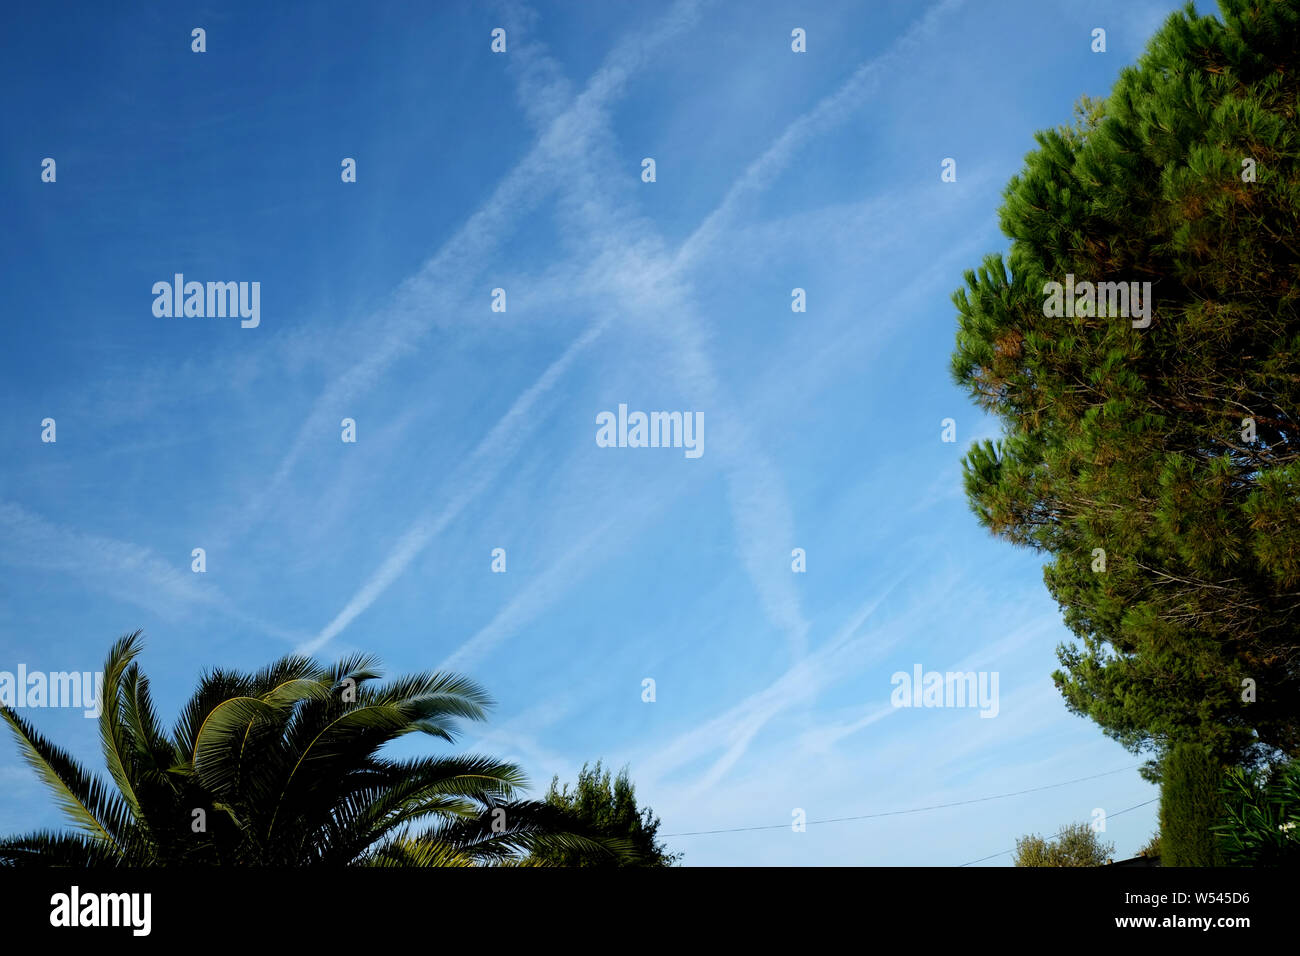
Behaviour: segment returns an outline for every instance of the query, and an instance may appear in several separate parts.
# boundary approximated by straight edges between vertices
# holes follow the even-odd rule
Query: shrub
[[[1219,760],[1203,744],[1177,743],[1165,755],[1160,809],[1162,866],[1220,866],[1226,863],[1218,836],[1212,829],[1225,817],[1221,789],[1225,771]]]
[[[1230,770],[1224,780],[1221,795],[1225,805],[1226,818],[1214,829],[1220,836],[1226,861],[1233,866],[1300,866],[1300,761],[1291,761],[1265,771],[1253,772],[1237,768]]]
[[[1114,845],[1101,843],[1095,831],[1086,822],[1065,826],[1055,841],[1048,841],[1036,835],[1030,835],[1017,840],[1015,866],[1022,867],[1088,867],[1104,865],[1114,850]]]

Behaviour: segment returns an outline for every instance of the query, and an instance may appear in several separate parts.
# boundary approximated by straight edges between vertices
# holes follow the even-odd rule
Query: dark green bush
[[[1181,743],[1171,746],[1164,759],[1160,813],[1162,866],[1221,866],[1227,863],[1220,837],[1213,828],[1223,822],[1226,814],[1221,792],[1226,769],[1209,749],[1199,744]]]

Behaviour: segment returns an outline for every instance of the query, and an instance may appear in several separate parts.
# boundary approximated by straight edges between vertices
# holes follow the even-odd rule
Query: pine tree
[[[566,783],[561,789],[558,777],[554,777],[545,801],[582,825],[589,832],[614,840],[626,841],[631,851],[621,858],[589,851],[582,847],[546,847],[535,851],[530,861],[562,866],[673,866],[683,854],[670,852],[657,836],[660,822],[650,808],[638,808],[633,785],[625,768],[616,777],[598,761],[592,768],[584,764],[572,791]]]
[[[1062,667],[1054,676],[1068,706],[1135,751],[1166,748],[1171,740],[1201,740],[1226,759],[1249,760],[1263,750],[1300,751],[1300,377],[1300,121],[1300,0],[1221,0],[1220,18],[1198,15],[1191,4],[1165,22],[1136,66],[1125,69],[1105,101],[1084,101],[1074,126],[1037,133],[1038,146],[1006,189],[999,219],[1012,244],[1007,259],[991,255],[953,297],[960,316],[952,374],[980,406],[1000,416],[1006,436],[972,447],[964,461],[966,491],[976,516],[996,534],[1049,555],[1044,577],[1079,642],[1058,649]],[[1116,298],[1051,317],[1047,283],[1151,283],[1149,323]]]

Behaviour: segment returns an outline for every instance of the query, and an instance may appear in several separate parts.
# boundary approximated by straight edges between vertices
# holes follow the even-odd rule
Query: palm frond
[[[634,849],[630,840],[609,837],[590,831],[572,814],[552,804],[540,801],[514,801],[489,808],[472,818],[456,820],[429,832],[429,836],[484,861],[503,861],[522,853],[545,851],[556,853],[576,852],[595,857],[606,856],[612,860],[633,858]]]
[[[212,710],[224,700],[241,696],[254,696],[255,688],[252,681],[248,676],[229,671],[215,670],[201,676],[199,686],[185,706],[172,734],[176,765],[191,765],[193,761],[194,745],[205,720]]]
[[[141,810],[131,766],[136,745],[128,728],[123,724],[122,681],[124,673],[140,650],[140,630],[118,639],[111,648],[104,666],[99,723],[100,737],[108,771],[117,785],[121,797],[133,814],[139,815]]]
[[[129,809],[121,798],[80,767],[70,755],[41,736],[8,706],[0,705],[0,713],[14,734],[24,758],[53,793],[57,803],[73,824],[91,838],[102,840],[124,852],[133,837],[133,822]]]
[[[375,848],[359,861],[359,865],[371,867],[421,868],[428,867],[459,867],[476,865],[474,859],[453,847],[430,838],[399,838],[387,842]]]
[[[106,664],[100,734],[112,787],[89,773],[7,707],[0,707],[24,754],[77,830],[67,834],[40,832],[0,841],[0,865],[323,865],[414,866],[531,865],[540,851],[626,858],[631,844],[590,832],[574,813],[548,803],[515,799],[528,782],[517,765],[476,754],[396,760],[378,756],[385,745],[406,734],[421,733],[454,743],[458,721],[483,719],[492,700],[476,682],[451,673],[411,674],[380,684],[377,659],[359,653],[326,668],[306,656],[288,655],[252,674],[215,670],[204,673],[169,736],[161,730],[147,679],[135,660],[140,648],[139,631],[115,641]]]
[[[91,838],[81,834],[68,834],[49,831],[40,831],[25,836],[0,839],[0,866],[73,867],[77,868],[118,866],[123,862],[120,854],[103,840]]]

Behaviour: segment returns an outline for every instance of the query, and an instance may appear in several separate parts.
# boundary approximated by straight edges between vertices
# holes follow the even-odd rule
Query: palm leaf
[[[122,799],[82,769],[70,755],[41,736],[9,707],[0,705],[0,714],[14,733],[24,758],[54,794],[57,803],[73,824],[91,838],[102,840],[125,852],[134,835],[130,811]]]
[[[121,865],[122,861],[120,854],[104,840],[91,838],[81,834],[65,834],[48,831],[41,831],[21,837],[0,838],[0,866],[19,866],[26,865],[79,867],[109,867]]]
[[[105,759],[115,790],[84,770],[67,754],[43,738],[9,708],[0,709],[28,760],[78,831],[66,834],[42,832],[0,841],[0,865],[334,865],[415,866],[522,865],[521,854],[548,851],[627,858],[629,843],[588,832],[574,814],[552,804],[515,800],[527,780],[516,765],[479,755],[391,760],[377,756],[388,743],[404,735],[421,732],[453,743],[459,720],[482,720],[492,700],[475,681],[450,673],[411,674],[380,684],[377,659],[359,653],[326,668],[303,656],[286,656],[253,674],[216,670],[204,673],[168,737],[160,728],[147,680],[134,659],[141,650],[138,631],[115,641],[105,667],[104,710],[99,724]],[[190,827],[196,810],[205,810],[205,827]]]
[[[136,745],[122,719],[122,676],[140,649],[140,630],[117,639],[111,648],[104,667],[99,724],[101,741],[107,767],[123,799],[134,815],[140,815],[141,809],[131,769],[132,757]]]
[[[431,831],[430,835],[478,859],[495,862],[509,859],[520,853],[546,851],[554,853],[575,852],[588,856],[607,856],[611,859],[629,859],[635,854],[631,842],[623,838],[611,838],[589,830],[577,817],[563,808],[541,801],[514,801],[490,808],[472,818],[457,820]]]

